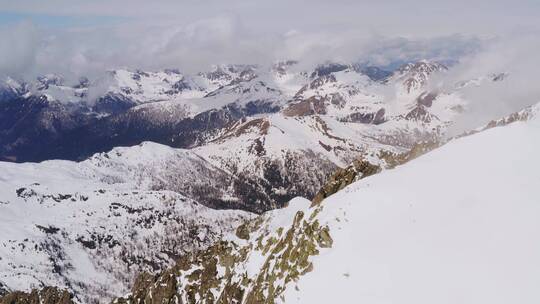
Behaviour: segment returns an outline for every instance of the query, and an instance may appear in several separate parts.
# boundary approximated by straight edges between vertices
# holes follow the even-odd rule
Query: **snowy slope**
[[[480,86],[489,81],[503,81],[506,76],[490,75],[448,86],[447,91],[428,91],[431,76],[447,71],[442,64],[424,61],[404,65],[387,78],[376,80],[348,64],[324,64],[311,71],[296,71],[292,62],[279,62],[269,68],[246,65],[221,65],[209,72],[187,75],[171,69],[157,72],[116,70],[93,82],[81,78],[80,84],[68,84],[58,75],[46,75],[29,83],[8,78],[0,84],[0,100],[15,98],[2,119],[21,116],[28,120],[35,116],[39,123],[16,119],[5,127],[14,142],[0,142],[1,146],[27,143],[30,150],[41,151],[40,143],[61,149],[55,140],[76,150],[99,152],[81,163],[58,161],[19,165],[0,163],[0,230],[6,232],[0,235],[0,287],[25,290],[50,284],[66,288],[84,302],[99,298],[103,301],[126,292],[138,271],[156,272],[169,266],[182,254],[207,247],[222,237],[243,247],[230,247],[243,257],[231,280],[242,286],[244,273],[251,279],[245,290],[254,296],[265,288],[255,283],[263,268],[273,274],[289,271],[295,282],[299,272],[310,270],[309,257],[314,256],[314,270],[299,280],[299,294],[283,277],[265,286],[287,287],[287,302],[314,303],[325,298],[316,291],[328,289],[334,301],[351,302],[351,290],[362,284],[362,296],[369,302],[381,300],[392,302],[416,295],[413,284],[424,284],[432,290],[426,297],[447,292],[424,276],[439,277],[438,271],[453,279],[487,249],[483,247],[462,258],[453,248],[470,248],[459,242],[474,242],[460,234],[475,228],[496,229],[503,219],[494,218],[493,226],[472,226],[471,218],[479,218],[485,203],[481,195],[492,187],[500,191],[489,195],[505,198],[506,190],[496,176],[506,176],[508,191],[522,191],[507,200],[539,196],[516,184],[530,185],[539,179],[507,178],[516,174],[510,167],[497,167],[499,158],[519,164],[514,147],[520,147],[522,166],[536,148],[527,146],[523,136],[504,135],[516,126],[483,132],[468,139],[461,139],[418,161],[360,183],[325,201],[322,210],[307,209],[308,200],[294,199],[287,209],[268,212],[248,242],[232,235],[237,225],[252,214],[238,211],[216,211],[203,206],[261,211],[281,207],[297,195],[312,198],[335,170],[358,158],[385,168],[381,152],[406,153],[419,142],[439,142],[456,117],[467,111],[468,101],[460,92],[469,85]],[[288,228],[294,236],[290,250],[318,249],[292,262],[284,253],[278,266],[268,249],[278,240],[285,242]],[[299,211],[304,211],[318,221],[290,227]],[[495,122],[492,126],[504,125],[534,114],[524,113]],[[428,257],[436,255],[453,263],[451,268],[442,267]],[[537,128],[533,122],[520,125],[534,137]],[[14,126],[24,130],[38,130],[37,134],[10,133]],[[65,130],[78,129],[82,126],[96,133],[70,133]],[[332,249],[324,238],[327,226],[334,241]],[[393,288],[386,299],[368,298]],[[151,140],[191,149],[172,148],[146,141]],[[226,291],[223,281],[219,287],[212,286],[212,294]],[[93,150],[84,143],[111,143]],[[117,145],[142,144],[101,153]],[[84,108],[79,114],[77,107],[95,103],[104,107]],[[422,246],[407,249],[404,242],[421,242]],[[418,272],[423,275],[404,283],[409,273]],[[508,145],[498,147],[489,137],[494,136]],[[320,286],[326,278],[340,286]],[[460,209],[476,212],[461,218]],[[469,155],[451,163],[453,155]],[[53,130],[54,137],[43,136],[45,130]],[[308,247],[300,243],[308,232]],[[449,185],[464,192],[448,190]],[[36,102],[26,104],[33,96]],[[468,224],[458,229],[457,223]],[[490,156],[478,161],[482,154]]]
[[[357,182],[323,202],[323,210],[316,216],[322,225],[328,225],[334,242],[331,249],[322,249],[320,255],[313,257],[314,269],[299,280],[295,288],[288,288],[285,295],[286,303],[484,303],[537,303],[540,299],[537,284],[540,280],[540,244],[536,235],[540,228],[540,173],[540,162],[537,156],[540,152],[540,119],[495,128],[456,140],[418,159],[397,168]]]
[[[237,234],[198,253],[184,256],[172,267],[154,276],[140,276],[130,293],[122,298],[115,299],[114,303],[137,303],[143,301],[155,303],[357,303],[507,303],[515,301],[522,303],[535,303],[539,300],[536,283],[540,277],[540,265],[537,261],[540,247],[534,240],[539,226],[540,208],[536,199],[540,196],[537,155],[540,151],[538,105],[520,112],[520,119],[504,119],[509,125],[484,130],[472,135],[453,140],[437,150],[394,169],[362,179],[318,203],[299,198],[292,199],[286,208],[268,212],[239,227]]]
[[[198,186],[210,189],[212,183],[218,182],[219,171],[191,152],[148,143],[130,148],[118,148],[108,153],[96,155],[85,162],[49,161],[37,164],[30,163],[18,164],[0,162],[0,261],[0,283],[12,290],[27,290],[44,286],[59,286],[72,292],[80,302],[87,303],[93,298],[105,302],[112,297],[127,292],[136,274],[142,271],[154,272],[171,265],[179,255],[209,246],[221,237],[231,234],[242,221],[252,216],[248,213],[239,211],[220,211],[207,208],[179,193],[191,194],[190,189]]]

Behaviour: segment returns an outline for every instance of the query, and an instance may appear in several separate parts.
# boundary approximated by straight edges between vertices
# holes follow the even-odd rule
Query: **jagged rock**
[[[118,113],[104,113],[110,116],[95,118],[99,123],[86,125],[74,124],[63,140],[38,142],[37,147],[45,145],[48,149],[32,149],[41,153],[41,157],[50,158],[58,155],[73,159],[88,156],[94,152],[108,150],[117,145],[133,145],[145,140],[152,140],[175,147],[194,149],[228,137],[235,139],[246,134],[256,134],[254,138],[225,142],[230,145],[238,145],[242,147],[235,156],[242,158],[246,155],[256,155],[243,162],[256,165],[236,170],[232,167],[215,165],[220,169],[209,173],[205,166],[196,167],[187,174],[185,168],[174,166],[181,158],[149,166],[153,168],[167,168],[162,171],[144,171],[144,164],[128,168],[130,172],[138,172],[155,191],[171,190],[186,195],[212,208],[242,208],[259,213],[282,206],[296,195],[312,198],[326,177],[339,164],[347,163],[356,155],[374,147],[390,148],[391,152],[384,150],[377,157],[386,164],[376,165],[358,160],[351,170],[342,169],[323,187],[314,201],[314,208],[319,207],[320,201],[358,179],[404,162],[431,148],[411,145],[427,134],[437,139],[439,125],[424,127],[423,122],[440,123],[427,110],[438,113],[436,108],[429,108],[435,97],[429,94],[420,96],[416,101],[418,106],[410,112],[409,121],[399,121],[407,111],[396,114],[389,111],[388,119],[399,127],[385,125],[374,127],[342,123],[353,122],[380,124],[385,122],[384,102],[370,92],[368,86],[372,81],[345,68],[339,67],[319,70],[315,79],[311,79],[305,74],[304,88],[314,89],[298,99],[289,94],[290,103],[276,103],[257,96],[246,103],[237,102],[232,94],[231,103],[193,115],[183,108],[184,103],[127,106],[123,110],[121,100],[112,102],[119,107]],[[133,298],[146,299],[148,290],[157,287],[154,301],[183,299],[189,302],[195,297],[228,303],[242,299],[249,303],[264,303],[278,297],[284,286],[269,286],[288,276],[291,281],[312,268],[309,259],[318,249],[333,245],[329,229],[319,227],[305,215],[293,232],[314,236],[304,241],[302,249],[295,246],[303,237],[295,235],[291,244],[281,235],[257,240],[257,248],[248,247],[243,243],[260,235],[259,226],[249,223],[236,229],[237,243],[225,243],[213,249],[222,257],[213,261],[205,250],[186,260],[189,265],[176,272],[164,272],[160,275],[148,274],[140,276],[133,290]],[[220,82],[220,87],[204,92],[204,98],[218,97],[225,92],[243,95],[261,91],[270,94],[279,94],[264,77],[257,77],[253,68],[230,68],[222,70],[215,80]],[[231,263],[244,264],[243,254],[262,251],[270,264],[261,277],[245,277],[241,271],[223,283],[219,269]],[[132,270],[140,262],[146,268],[135,270],[158,271],[184,253],[175,246],[162,252],[165,258],[147,254],[135,255],[129,249],[122,253]],[[106,250],[102,257],[118,248],[118,240],[104,235],[87,234],[71,238],[76,245],[97,253],[101,246]],[[303,146],[291,151],[269,144],[266,135],[279,129],[284,139],[291,135],[314,141],[317,147]],[[111,215],[138,213],[141,209],[111,203]],[[43,222],[37,229],[52,238],[59,237],[64,231]],[[137,86],[122,85],[116,93],[134,97],[141,93]],[[176,234],[200,242],[199,232],[204,233],[200,226]],[[208,176],[213,178],[200,183],[185,183],[180,174],[195,179]],[[151,216],[140,224],[147,225],[157,219],[165,219],[167,215],[150,212]],[[141,71],[130,74],[130,80],[141,81],[151,74]],[[178,91],[189,90],[188,83],[166,80],[172,88],[176,82]],[[246,116],[262,113],[275,113],[288,106],[282,113],[246,120]],[[275,116],[287,122],[283,127],[272,123],[269,116]],[[305,126],[318,132],[290,132],[286,127],[297,131]],[[65,203],[62,194],[49,197],[57,203]],[[117,183],[124,179],[108,175],[110,183]],[[378,129],[377,133],[364,132],[356,127]],[[213,161],[222,155],[208,154],[203,157]],[[170,275],[185,274],[188,283]],[[290,248],[287,258],[280,254],[285,248]],[[20,196],[39,194],[21,191]],[[422,84],[420,78],[414,80],[414,86]],[[398,153],[412,146],[412,150],[407,153]],[[201,279],[207,280],[209,286],[202,286]],[[232,164],[231,160],[224,157],[222,162]],[[178,296],[178,289],[184,290],[183,296]],[[292,261],[295,267],[288,269]],[[219,293],[207,291],[219,289]]]
[[[377,165],[374,165],[367,161],[366,160],[358,159],[346,168],[340,169],[331,176],[323,187],[319,191],[315,196],[312,201],[314,206],[321,203],[324,199],[333,194],[334,194],[353,182],[360,179],[377,173],[381,171],[381,167]]]
[[[405,115],[405,119],[408,120],[426,123],[429,123],[435,120],[439,120],[438,117],[428,111],[424,105],[420,104],[419,104],[413,108],[410,112]]]
[[[502,118],[496,120],[492,120],[484,126],[477,129],[465,132],[457,137],[460,137],[472,135],[482,131],[496,127],[505,126],[512,123],[520,121],[527,121],[531,119],[540,113],[540,104],[537,104],[526,108],[520,111],[512,113]]]
[[[0,304],[75,304],[75,302],[70,294],[65,290],[60,289],[55,287],[46,287],[42,289],[33,289],[30,293],[17,291],[9,293],[2,297],[0,297]]]
[[[316,215],[322,207],[318,206],[304,211],[294,211],[290,226],[281,227],[274,231],[267,231],[272,225],[264,223],[272,220],[263,215],[250,223],[246,223],[239,233],[243,239],[248,238],[249,242],[242,246],[233,241],[222,241],[205,250],[188,254],[180,258],[175,266],[156,276],[142,274],[137,280],[131,294],[123,298],[116,299],[112,303],[219,303],[223,304],[236,303],[275,303],[289,285],[314,268],[310,257],[319,254],[319,249],[332,247],[333,241],[328,227],[319,225]],[[252,262],[260,263],[260,271],[254,273],[248,270],[247,265]]]
[[[292,60],[285,60],[287,61],[282,61],[275,63],[272,67],[273,70],[280,75],[285,75],[287,72],[288,68],[296,64],[298,64],[298,61]]]

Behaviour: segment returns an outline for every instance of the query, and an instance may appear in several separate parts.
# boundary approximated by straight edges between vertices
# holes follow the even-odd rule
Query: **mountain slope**
[[[287,208],[270,212],[237,229],[237,236],[198,252],[181,257],[174,267],[154,276],[142,274],[126,297],[117,299],[114,303],[130,303],[142,301],[149,303],[175,302],[194,303],[317,303],[366,301],[372,303],[507,303],[517,298],[520,303],[536,303],[538,299],[536,283],[540,278],[539,245],[533,241],[539,228],[540,208],[536,199],[540,197],[538,168],[540,164],[536,156],[540,152],[538,106],[527,110],[529,121],[515,123],[451,141],[441,148],[396,168],[358,181],[319,203],[312,203],[302,198],[293,199]]]
[[[0,130],[0,158],[18,162],[57,159],[81,160],[95,153],[107,151],[115,147],[136,145],[144,141],[152,141],[180,148],[189,148],[205,144],[219,135],[220,131],[246,117],[270,115],[283,110],[283,115],[291,117],[314,115],[328,115],[339,121],[370,124],[379,124],[391,120],[414,120],[422,123],[429,122],[434,128],[447,122],[455,112],[447,109],[456,106],[455,98],[446,98],[446,102],[433,102],[438,96],[426,93],[430,101],[417,106],[417,100],[432,73],[444,71],[444,65],[423,61],[418,63],[405,65],[383,82],[371,80],[362,70],[341,64],[320,65],[313,70],[295,71],[295,62],[280,63],[268,68],[246,65],[217,66],[212,72],[185,75],[173,70],[154,72],[117,70],[109,72],[96,80],[83,79],[75,85],[67,85],[60,75],[45,75],[32,82],[16,81],[8,77],[0,82],[0,103],[8,106],[0,107],[0,117],[4,117]],[[391,90],[399,93],[407,81],[415,82],[414,89],[406,94],[397,94],[399,100],[388,100],[380,92]]]
[[[540,151],[540,119],[527,122],[520,122],[504,127],[494,128],[472,136],[459,139],[401,167],[358,182],[324,201],[324,210],[317,216],[322,225],[328,225],[334,242],[332,247],[313,259],[314,270],[302,278],[295,287],[287,289],[285,303],[367,302],[372,303],[506,303],[510,302],[535,303],[540,299],[535,283],[540,280],[539,243],[534,241],[540,228],[539,175],[540,162],[537,156]]]
[[[16,164],[0,162],[0,228],[3,232],[0,236],[0,285],[12,290],[26,290],[48,286],[55,286],[66,289],[74,295],[77,301],[85,303],[98,299],[102,302],[127,290],[135,275],[143,271],[155,272],[172,265],[179,255],[207,247],[228,234],[233,234],[237,226],[253,216],[247,212],[210,209],[185,196],[195,197],[196,191],[220,197],[219,188],[215,186],[225,174],[190,152],[149,143],[130,148],[118,148],[108,153],[99,154],[84,162],[50,161],[37,164]]]
[[[66,288],[84,303],[97,298],[103,302],[118,294],[107,287],[125,291],[137,272],[145,272],[136,282],[131,296],[136,299],[147,296],[150,289],[161,293],[163,275],[154,275],[180,259],[171,273],[178,277],[167,281],[178,288],[179,295],[169,291],[162,296],[189,302],[198,297],[212,303],[218,295],[225,304],[247,298],[248,304],[280,299],[290,284],[315,268],[311,260],[332,245],[332,230],[341,228],[324,217],[326,203],[308,209],[306,199],[294,199],[288,209],[272,211],[235,231],[238,238],[232,236],[238,223],[253,216],[245,212],[212,210],[200,205],[219,209],[238,208],[258,213],[283,206],[295,196],[302,196],[319,202],[355,180],[395,166],[439,145],[454,117],[466,109],[467,101],[461,99],[458,88],[445,92],[427,92],[425,85],[431,73],[446,71],[442,65],[422,62],[406,66],[384,80],[374,81],[346,65],[321,65],[313,74],[288,74],[286,68],[258,73],[256,68],[226,69],[204,77],[223,84],[210,92],[182,95],[194,82],[180,84],[170,100],[140,99],[126,109],[100,116],[90,112],[78,112],[74,104],[48,100],[48,96],[21,98],[21,106],[33,100],[42,107],[21,110],[16,106],[4,115],[20,121],[13,130],[7,122],[8,134],[30,131],[30,137],[21,137],[32,152],[51,157],[61,152],[75,159],[100,151],[82,162],[58,161],[19,165],[0,163],[0,207],[11,230],[2,240],[8,259],[0,260],[0,289],[23,289],[51,285]],[[140,81],[159,81],[159,74],[124,73],[131,85],[145,87]],[[396,100],[389,102],[376,92],[382,88],[399,88]],[[520,113],[487,126],[503,125],[534,116]],[[125,92],[143,98],[148,90],[164,97],[163,88],[157,84],[151,89]],[[61,84],[60,78],[42,79],[45,91]],[[48,131],[36,145],[31,139],[36,129]],[[172,146],[190,148],[186,150],[143,141],[148,138]],[[185,79],[175,72],[167,72],[181,82]],[[34,117],[40,118],[38,128],[32,128]],[[414,82],[414,89],[406,90],[402,86]],[[78,124],[81,114],[89,123]],[[222,237],[230,242],[213,243]],[[326,178],[337,170],[328,183]],[[38,149],[43,142],[48,149]]]

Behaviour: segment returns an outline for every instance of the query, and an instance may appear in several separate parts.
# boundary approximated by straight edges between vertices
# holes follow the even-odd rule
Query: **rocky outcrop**
[[[369,77],[371,80],[376,81],[381,81],[392,75],[392,72],[385,70],[375,66],[367,66],[355,65],[354,67],[355,71],[356,71]]]
[[[421,104],[417,104],[411,111],[407,113],[404,117],[407,120],[415,121],[425,123],[430,123],[435,120],[439,120],[438,117],[431,113],[429,111],[425,106]]]
[[[376,174],[385,169],[391,169],[397,166],[405,163],[442,145],[442,143],[435,141],[431,142],[420,142],[414,145],[412,149],[405,153],[394,153],[383,150],[379,151],[378,158],[383,161],[382,165],[375,165],[366,160],[360,158],[352,162],[352,164],[345,168],[340,168],[330,176],[325,184],[314,197],[312,201],[313,205],[318,205],[326,198],[336,193],[352,183],[363,178]]]
[[[352,113],[341,119],[339,120],[345,122],[350,122],[368,124],[373,124],[377,125],[385,122],[385,110],[386,109],[382,108],[376,112],[366,113],[360,112],[356,112]]]
[[[188,254],[180,258],[175,266],[157,275],[140,274],[131,292],[128,296],[114,300],[113,304],[130,303],[246,303],[254,304],[265,303],[275,303],[288,287],[314,268],[310,258],[319,254],[320,249],[332,247],[333,241],[327,226],[321,227],[316,216],[324,207],[323,200],[355,181],[380,172],[382,167],[359,158],[346,168],[338,170],[332,175],[313,200],[310,208],[295,212],[290,227],[280,227],[275,230],[269,230],[271,215],[265,214],[238,227],[236,231],[237,240],[219,242],[206,250]],[[407,153],[399,154],[386,153],[379,156],[385,160],[385,168],[391,168],[408,161],[438,146],[436,143],[420,143]],[[254,267],[259,270],[254,272],[248,270]]]
[[[54,287],[47,287],[40,289],[35,289],[29,292],[24,292],[18,291],[9,293],[3,296],[4,297],[0,296],[0,304],[76,304],[72,297],[67,291]]]
[[[429,107],[433,106],[433,102],[438,96],[439,95],[435,92],[423,92],[417,99],[417,103],[424,106]]]
[[[312,201],[314,205],[321,203],[326,198],[333,194],[334,194],[355,181],[360,179],[377,173],[383,169],[380,166],[372,164],[368,161],[362,159],[354,160],[352,164],[345,168],[339,169],[333,174],[315,196]]]
[[[205,250],[186,255],[180,258],[175,266],[157,275],[141,274],[136,281],[131,293],[125,297],[116,299],[112,302],[116,304],[125,303],[247,303],[251,304],[268,303],[275,303],[288,286],[313,269],[311,258],[319,253],[319,249],[331,247],[333,242],[328,227],[319,225],[316,215],[322,207],[318,206],[309,210],[293,212],[290,226],[281,227],[274,231],[269,231],[271,218],[263,216],[252,221],[249,225],[245,225],[240,233],[243,239],[250,239],[243,246],[235,241],[220,242]],[[253,272],[249,267],[258,267],[258,271]]]
[[[296,116],[321,115],[326,114],[327,111],[325,103],[325,98],[317,96],[313,96],[307,99],[306,99],[294,104],[292,104],[287,108],[283,110],[283,115],[292,117]]]

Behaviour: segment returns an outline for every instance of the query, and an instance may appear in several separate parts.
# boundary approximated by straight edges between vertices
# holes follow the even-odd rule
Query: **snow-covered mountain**
[[[483,131],[453,140],[432,152],[395,168],[370,177],[365,177],[319,203],[314,203],[302,198],[293,199],[286,208],[269,212],[240,227],[236,237],[220,242],[197,254],[184,256],[171,268],[156,276],[146,274],[139,277],[129,294],[113,303],[131,303],[143,301],[147,303],[179,302],[184,303],[315,303],[367,301],[373,303],[401,302],[406,303],[485,303],[506,303],[516,300],[525,303],[535,303],[538,299],[536,283],[540,278],[540,265],[536,263],[540,248],[534,240],[539,227],[538,161],[536,156],[540,151],[540,109],[539,105],[522,111],[519,119],[503,119],[500,127],[489,126]]]
[[[205,248],[228,234],[233,234],[237,226],[253,215],[240,211],[212,210],[181,194],[205,193],[210,196],[213,185],[220,185],[219,170],[205,165],[205,161],[187,151],[177,150],[155,144],[147,143],[138,147],[128,148],[118,148],[106,154],[97,155],[86,161],[79,163],[68,161],[49,161],[37,164],[29,163],[22,164],[0,163],[0,228],[3,232],[0,237],[0,283],[13,290],[24,290],[46,286],[55,286],[66,289],[73,294],[78,301],[88,303],[95,299],[106,299],[126,291],[134,276],[143,271],[155,272],[173,264],[179,255]],[[195,181],[194,177],[202,178],[203,174],[207,178]]]
[[[0,237],[0,262],[0,289],[25,290],[47,286],[59,286],[74,294],[77,301],[85,303],[98,299],[102,302],[126,292],[138,272],[148,272],[135,282],[133,297],[146,296],[157,272],[172,265],[177,258],[201,268],[214,267],[210,273],[196,271],[180,279],[192,282],[193,289],[179,291],[187,302],[218,295],[219,288],[232,288],[224,301],[230,303],[241,294],[215,276],[215,270],[237,284],[248,277],[251,303],[257,303],[263,297],[282,295],[287,284],[311,269],[310,256],[332,244],[327,227],[297,214],[299,210],[312,214],[320,212],[319,207],[310,209],[296,197],[324,198],[355,180],[395,166],[443,143],[446,131],[458,117],[467,111],[468,102],[460,92],[469,85],[504,81],[504,77],[486,77],[463,82],[445,91],[429,91],[430,76],[447,71],[445,66],[435,62],[423,61],[405,65],[391,73],[372,67],[361,67],[353,64],[327,63],[307,71],[297,70],[295,61],[283,61],[268,68],[250,65],[218,66],[210,72],[186,75],[174,70],[152,72],[116,70],[97,80],[82,79],[76,85],[68,85],[59,75],[47,75],[32,83],[7,79],[0,88],[0,158],[10,161],[48,161],[19,164],[0,162],[0,210],[7,233]],[[281,259],[279,265],[261,265],[277,243],[289,248],[295,260]],[[254,217],[252,213],[217,209],[240,209],[259,213],[288,205],[287,209],[268,212],[237,229],[238,225]],[[526,111],[493,124],[500,125],[534,116]],[[329,177],[334,173],[333,178],[345,176],[346,181],[327,188]],[[178,282],[168,279],[168,294],[172,297]],[[260,271],[264,267],[273,280],[271,285]],[[208,255],[186,254],[205,248]],[[281,286],[268,294],[266,288],[275,283]],[[292,232],[284,232],[292,220],[296,223]],[[212,282],[202,288],[196,284],[203,279]],[[177,264],[173,271],[186,270]]]
[[[83,81],[72,90],[85,90],[81,102],[67,101],[47,93],[55,88],[68,89],[61,77],[51,75],[38,79],[38,84],[18,84],[11,80],[5,84],[13,92],[27,92],[14,98],[3,100],[0,109],[0,153],[5,160],[18,161],[57,159],[81,160],[120,146],[134,146],[146,141],[152,141],[177,148],[188,148],[227,174],[220,191],[232,185],[232,205],[212,199],[192,198],[208,206],[233,207],[259,212],[280,206],[295,196],[313,197],[330,173],[359,157],[368,157],[378,164],[377,154],[381,151],[400,153],[410,149],[417,141],[434,141],[444,133],[444,128],[465,104],[454,92],[434,94],[418,90],[418,96],[387,101],[379,90],[402,86],[404,81],[417,77],[426,78],[428,74],[442,69],[440,64],[423,62],[396,71],[395,80],[375,81],[356,66],[340,64],[322,64],[310,72],[295,70],[296,62],[288,61],[275,64],[269,68],[248,65],[218,66],[211,72],[188,76],[176,71],[150,72],[118,70],[107,74],[108,80]],[[91,91],[103,86],[98,83],[108,83],[104,93],[91,102]],[[182,89],[171,93],[170,84],[191,80]],[[310,166],[315,161],[319,166]]]
[[[459,99],[459,88],[451,92],[425,92],[426,84],[431,74],[444,72],[446,67],[438,63],[425,61],[404,65],[382,80],[374,80],[370,70],[351,65],[331,63],[318,66],[312,71],[297,71],[295,61],[285,61],[268,68],[250,65],[217,66],[212,72],[185,75],[175,70],[152,72],[117,70],[95,80],[82,79],[75,85],[70,86],[58,75],[43,76],[34,82],[16,81],[8,77],[2,85],[0,117],[2,121],[0,128],[0,158],[13,161],[38,161],[57,158],[79,160],[98,152],[104,152],[118,146],[132,146],[148,140],[180,148],[201,146],[219,137],[229,126],[249,117],[279,113],[287,117],[310,116],[328,116],[337,121],[365,124],[378,124],[406,120],[429,124],[431,129],[443,126],[463,110],[466,102]],[[394,92],[394,98],[380,92],[389,90]]]

